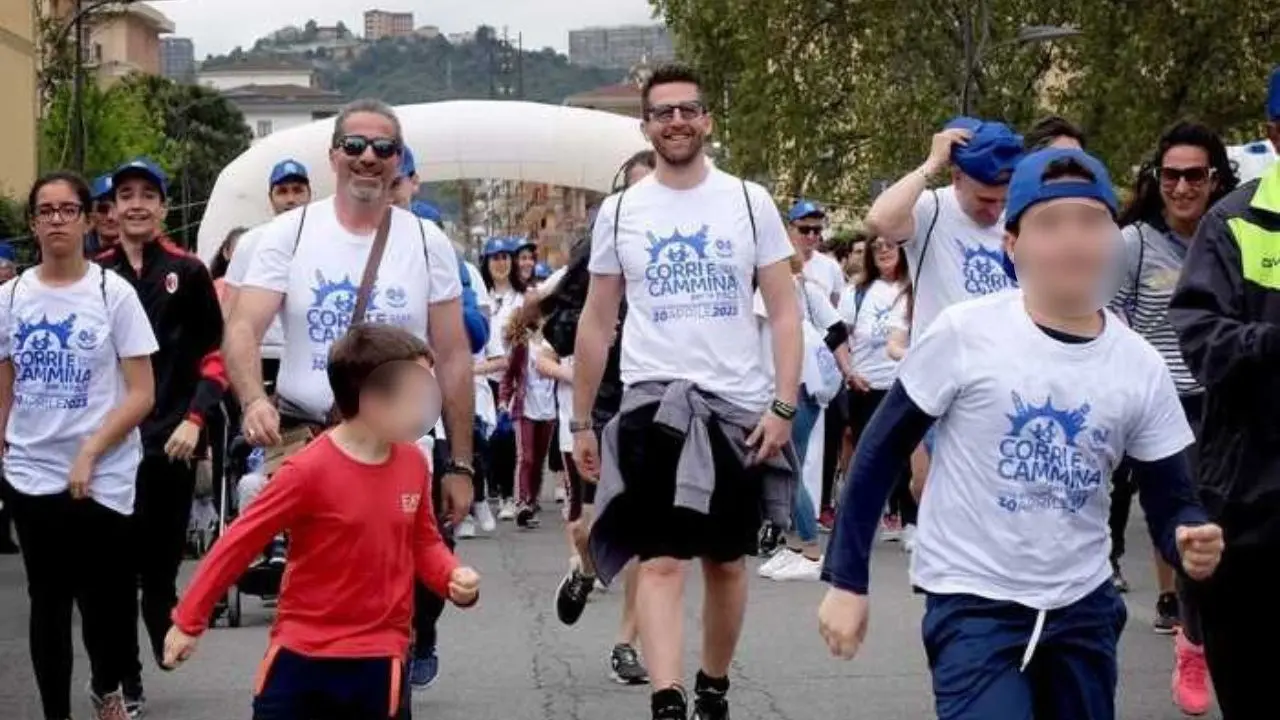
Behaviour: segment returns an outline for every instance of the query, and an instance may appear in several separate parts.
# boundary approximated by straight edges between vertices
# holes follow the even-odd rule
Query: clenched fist
[[[1189,577],[1198,581],[1203,581],[1212,575],[1220,562],[1225,546],[1223,531],[1221,527],[1215,524],[1205,524],[1196,526],[1179,526],[1176,530],[1176,542],[1183,568]]]
[[[457,607],[469,607],[477,601],[478,597],[480,577],[476,571],[469,567],[457,567],[451,574],[449,580],[449,598]]]
[[[848,660],[855,656],[866,636],[869,606],[867,596],[832,587],[828,591],[821,604],[818,613],[820,634],[833,655],[841,659]]]

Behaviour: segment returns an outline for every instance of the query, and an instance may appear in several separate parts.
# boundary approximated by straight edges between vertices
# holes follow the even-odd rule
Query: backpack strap
[[[106,284],[107,281],[106,268],[99,266],[100,272],[100,292],[105,308],[110,309],[107,299]]]
[[[1141,222],[1133,224],[1139,236],[1139,246],[1138,261],[1134,278],[1131,296],[1125,304],[1127,319],[1132,328],[1141,295],[1141,285],[1142,273],[1145,257],[1145,236],[1142,230]]]
[[[758,244],[758,232],[753,208],[749,194],[747,185],[745,180],[741,180],[742,188],[747,211],[752,231],[753,250],[752,257],[752,288],[753,294],[758,286],[758,269],[755,265],[755,249]]]
[[[613,242],[616,259],[619,265],[620,273],[625,277],[625,273],[619,249],[619,226],[622,200],[628,188],[623,188],[618,194],[618,199],[615,208],[613,231]]]
[[[920,276],[923,269],[927,252],[934,230],[939,219],[940,211],[940,199],[937,189],[930,191],[934,198],[935,206],[931,221],[928,227],[924,238],[919,261],[916,270],[915,277],[913,280],[913,286],[918,292]]]
[[[301,240],[307,212],[309,207],[309,204],[303,206],[301,214],[300,220],[295,238],[294,250],[295,257]]]

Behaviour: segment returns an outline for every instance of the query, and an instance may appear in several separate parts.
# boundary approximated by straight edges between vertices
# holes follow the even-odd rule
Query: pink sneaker
[[[1193,645],[1186,638],[1181,629],[1178,629],[1175,641],[1175,665],[1172,677],[1172,693],[1175,704],[1185,715],[1200,716],[1209,712],[1211,704],[1209,685],[1209,675],[1203,647]]]

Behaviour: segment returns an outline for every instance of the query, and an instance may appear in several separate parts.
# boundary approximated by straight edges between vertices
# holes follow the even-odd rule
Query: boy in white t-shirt
[[[1210,576],[1220,560],[1224,538],[1195,501],[1184,450],[1194,440],[1167,369],[1156,351],[1105,309],[1102,288],[1116,249],[1115,198],[1104,166],[1080,150],[1049,149],[1027,156],[1013,175],[1006,223],[1007,245],[1024,288],[948,307],[912,348],[890,393],[863,434],[823,573],[832,586],[819,611],[821,633],[834,654],[848,658],[856,653],[866,632],[869,553],[880,512],[898,468],[931,425],[937,422],[937,447],[923,499],[911,581],[927,594],[923,632],[939,720],[1050,717],[1103,720],[1115,718],[1116,646],[1128,613],[1110,580],[1107,487],[1112,472],[1125,454],[1134,460],[1153,541],[1170,562],[1198,581]]]

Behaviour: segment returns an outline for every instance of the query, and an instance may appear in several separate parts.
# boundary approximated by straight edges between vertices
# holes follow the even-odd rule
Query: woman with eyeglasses
[[[494,397],[499,397],[500,384],[508,365],[508,349],[505,343],[505,329],[515,313],[522,307],[526,285],[516,270],[515,261],[517,246],[515,239],[496,237],[489,239],[482,248],[480,268],[481,276],[490,294],[492,304],[491,331],[486,351],[486,360],[475,364],[475,374],[487,378]],[[491,491],[499,498],[498,519],[505,521],[514,521],[518,511],[515,495],[516,450],[514,430],[509,413],[501,413],[501,417],[490,442]]]
[[[896,378],[899,359],[891,349],[892,340],[908,329],[910,311],[913,299],[905,250],[900,244],[885,238],[875,238],[865,241],[861,265],[864,269],[861,281],[842,297],[839,310],[850,330],[850,341],[855,377],[848,396],[850,426],[855,440],[870,419]],[[916,504],[911,495],[909,474],[904,467],[902,476],[896,484],[881,526],[881,538],[890,541],[903,540],[905,549],[910,549],[916,521]]]
[[[1141,170],[1133,192],[1133,198],[1120,219],[1124,244],[1123,273],[1120,287],[1110,307],[1160,352],[1173,377],[1190,424],[1198,433],[1204,392],[1184,362],[1176,333],[1166,315],[1189,245],[1202,217],[1218,200],[1236,188],[1238,180],[1222,139],[1206,126],[1186,121],[1175,124],[1162,135],[1151,159]],[[1156,557],[1159,594],[1154,630],[1162,634],[1176,634],[1173,691],[1175,703],[1187,714],[1207,713],[1211,701],[1196,604],[1168,565]],[[1131,501],[1137,490],[1123,466],[1114,473],[1111,518],[1113,581],[1122,592],[1128,588],[1119,566]],[[1194,465],[1194,446],[1187,452]]]
[[[134,631],[130,594],[136,592],[126,542],[142,448],[137,427],[153,406],[154,388],[150,357],[158,345],[139,299],[127,281],[83,257],[91,192],[83,180],[71,173],[53,173],[38,180],[30,191],[26,212],[41,252],[41,263],[0,287],[0,422],[5,436],[6,503],[12,510],[22,552],[31,601],[29,633],[32,661],[46,720],[65,720],[71,715],[72,605],[79,607],[84,642],[92,669],[91,697],[98,720],[127,720],[121,686],[132,660],[127,635]]]

